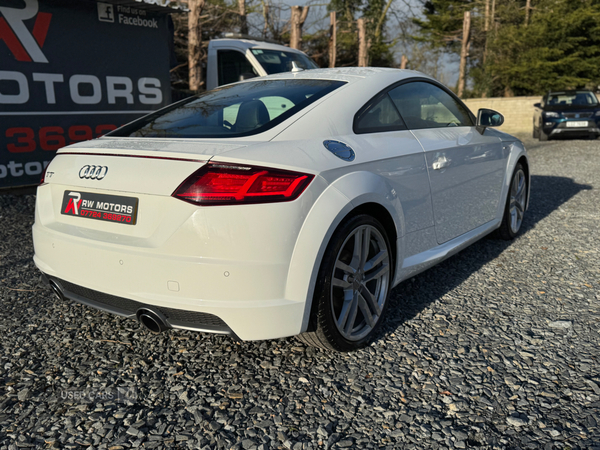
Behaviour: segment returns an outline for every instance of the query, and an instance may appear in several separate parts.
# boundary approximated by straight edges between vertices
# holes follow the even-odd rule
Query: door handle
[[[441,156],[436,159],[432,164],[433,171],[434,170],[440,170],[445,168],[449,166],[450,164],[450,160],[448,160],[445,156]]]

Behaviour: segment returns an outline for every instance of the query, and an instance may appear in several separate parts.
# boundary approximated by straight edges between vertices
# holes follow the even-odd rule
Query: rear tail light
[[[253,166],[244,166],[216,163],[209,163],[198,170],[185,180],[171,196],[197,205],[222,205],[268,203],[292,201],[299,197],[313,179],[313,175],[289,171]]]
[[[46,184],[45,179],[48,166],[48,165],[45,166],[42,172],[41,179],[39,185],[40,186]]]

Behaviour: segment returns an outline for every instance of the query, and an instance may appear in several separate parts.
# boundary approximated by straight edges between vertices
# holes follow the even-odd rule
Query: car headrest
[[[270,119],[268,111],[263,102],[259,100],[250,100],[252,101],[243,102],[240,106],[235,125],[235,131],[241,133],[251,131],[260,127],[267,123]]]

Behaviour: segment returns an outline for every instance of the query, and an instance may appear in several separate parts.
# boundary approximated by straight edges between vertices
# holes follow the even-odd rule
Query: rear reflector
[[[245,166],[217,163],[209,163],[201,168],[186,179],[171,196],[197,205],[222,205],[266,203],[292,201],[299,197],[313,179],[313,175],[254,166]]]

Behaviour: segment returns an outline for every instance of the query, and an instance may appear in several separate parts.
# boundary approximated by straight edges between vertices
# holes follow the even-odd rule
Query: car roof
[[[332,80],[343,81],[352,84],[359,82],[365,82],[375,85],[379,85],[381,89],[394,82],[416,77],[429,79],[433,81],[436,80],[420,72],[412,70],[388,68],[366,67],[348,67],[344,68],[337,68],[319,69],[303,70],[296,72],[285,72],[269,75],[265,77],[255,78],[251,79],[245,82],[250,82],[259,80],[278,79],[303,79]]]

